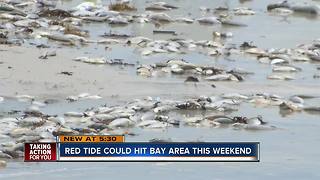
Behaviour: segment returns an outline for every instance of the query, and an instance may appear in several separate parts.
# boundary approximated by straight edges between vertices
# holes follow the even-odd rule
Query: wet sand
[[[273,81],[265,79],[265,77],[257,77],[263,81],[254,81],[249,78],[243,82],[215,82],[185,83],[184,81],[186,76],[161,77],[147,78],[137,76],[135,72],[135,67],[125,67],[114,65],[94,65],[73,61],[74,55],[79,50],[71,49],[57,49],[57,56],[43,60],[38,58],[40,53],[46,51],[33,48],[0,46],[2,59],[1,70],[1,96],[13,97],[17,95],[28,94],[36,97],[40,99],[51,98],[62,100],[69,96],[87,92],[91,94],[97,94],[105,98],[117,97],[121,100],[125,100],[148,96],[171,97],[175,97],[182,98],[187,96],[206,95],[219,95],[223,93],[235,93],[250,94],[266,92],[286,96],[301,94],[307,95],[320,96],[320,92],[315,89],[320,89],[320,84],[314,82],[303,84],[298,82],[286,81]],[[73,72],[71,76],[60,74],[63,70]],[[211,87],[211,84],[215,84],[217,88]],[[167,91],[171,89],[175,91]]]

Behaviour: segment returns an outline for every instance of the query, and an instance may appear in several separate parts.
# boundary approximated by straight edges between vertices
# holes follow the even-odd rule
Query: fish
[[[152,13],[147,16],[147,17],[151,20],[162,22],[172,22],[173,20],[170,16],[164,13]]]
[[[234,8],[233,10],[235,15],[255,15],[255,11],[251,10],[250,8],[244,7],[240,7],[238,8]]]
[[[158,11],[162,11],[174,9],[178,9],[179,8],[173,5],[171,5],[165,2],[153,2],[152,4],[148,5],[145,9],[145,10]]]
[[[206,80],[211,81],[239,81],[239,79],[235,76],[231,74],[216,74],[218,75],[213,75],[205,78]]]
[[[294,80],[295,79],[292,75],[280,74],[270,74],[272,75],[268,75],[267,78],[267,79],[278,80]]]
[[[125,118],[119,118],[114,120],[108,124],[108,127],[113,128],[125,127],[129,127],[129,126],[133,125],[133,121],[129,120],[131,119]]]
[[[196,19],[199,23],[208,24],[221,24],[221,23],[220,19],[214,16],[210,16],[212,17],[203,17]]]
[[[296,72],[299,70],[297,68],[289,66],[273,66],[272,70],[275,72]]]

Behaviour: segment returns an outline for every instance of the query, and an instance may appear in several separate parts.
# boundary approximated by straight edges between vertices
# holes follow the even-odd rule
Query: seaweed
[[[138,10],[134,7],[126,3],[116,3],[112,4],[112,3],[109,5],[109,9],[115,11],[135,11]]]

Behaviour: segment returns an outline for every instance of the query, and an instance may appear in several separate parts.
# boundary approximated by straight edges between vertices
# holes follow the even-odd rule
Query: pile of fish
[[[272,73],[267,77],[268,79],[285,80],[290,80],[295,79],[294,74],[302,71],[302,68],[297,64],[302,63],[308,63],[312,64],[320,62],[320,51],[319,40],[315,40],[309,44],[303,44],[299,45],[295,48],[283,48],[277,49],[273,48],[267,49],[262,49],[255,46],[249,44],[245,42],[240,47],[242,52],[255,56],[259,63],[268,64],[272,66]]]
[[[41,0],[33,1],[23,1],[9,0],[5,2],[0,2],[0,19],[4,19],[4,22],[0,24],[0,29],[3,29],[10,34],[7,43],[16,44],[24,43],[28,39],[34,39],[45,38],[56,41],[62,42],[66,44],[73,45],[80,43],[102,42],[99,40],[93,40],[87,39],[91,34],[80,27],[85,23],[92,22],[108,23],[111,25],[126,25],[130,23],[152,23],[156,24],[175,22],[193,23],[195,20],[202,24],[209,24],[213,25],[217,24],[228,25],[241,26],[241,23],[233,22],[229,17],[221,17],[211,16],[195,18],[183,17],[179,17],[173,18],[163,12],[154,12],[157,11],[164,11],[179,8],[175,6],[164,2],[156,2],[149,5],[145,8],[147,11],[143,14],[139,14],[136,12],[129,12],[115,11],[109,8],[110,6],[102,4],[97,4],[90,2],[84,2],[70,9],[56,9],[56,1],[45,1]],[[235,15],[250,15],[254,14],[253,10],[243,7],[233,9]],[[169,48],[168,51],[176,51],[175,43],[174,48]]]
[[[82,26],[95,23],[108,24],[110,28],[126,26],[135,23],[152,23],[156,28],[168,23],[183,23],[187,26],[193,23],[210,27],[231,26],[243,27],[247,25],[234,20],[233,16],[252,16],[259,12],[247,7],[239,7],[231,9],[225,7],[209,8],[199,8],[205,12],[205,16],[197,17],[169,15],[165,13],[180,8],[165,2],[148,2],[146,6],[141,8],[147,11],[141,14],[139,9],[130,5],[129,1],[112,2],[108,4],[85,2],[69,9],[57,9],[59,1],[53,0],[0,0],[0,44],[22,45],[26,42],[39,48],[49,48],[52,42],[63,46],[80,46],[89,44],[110,45],[118,44],[127,47],[133,48],[143,57],[161,54],[180,55],[193,51],[210,56],[227,58],[232,55],[241,55],[245,57],[253,57],[260,63],[269,64],[272,70],[266,79],[277,80],[291,80],[295,79],[294,75],[303,70],[299,65],[300,62],[314,64],[320,61],[320,40],[316,40],[309,44],[302,44],[294,48],[268,49],[259,48],[251,43],[245,42],[239,46],[227,40],[233,36],[232,32],[212,32],[213,39],[197,40],[180,38],[175,31],[157,29],[153,30],[154,34],[166,34],[173,37],[163,40],[151,39],[147,37],[118,33],[111,30],[100,35],[97,39],[93,38],[91,32]],[[248,104],[259,106],[271,106],[279,109],[281,115],[296,112],[320,113],[320,106],[307,105],[305,98],[319,98],[300,95],[296,95],[286,98],[274,94],[262,93],[247,95],[236,93],[230,93],[217,96],[205,96],[191,97],[181,100],[165,99],[148,97],[127,102],[121,105],[106,105],[89,108],[83,111],[68,111],[61,114],[46,114],[42,109],[57,102],[50,99],[42,101],[33,96],[25,95],[16,95],[15,100],[28,103],[28,107],[23,112],[15,111],[0,114],[0,159],[10,159],[22,157],[24,149],[24,142],[54,142],[57,135],[111,135],[115,134],[136,135],[137,129],[159,129],[176,128],[184,126],[215,128],[231,128],[235,130],[277,130],[275,126],[269,124],[260,115],[252,117],[236,114],[242,104]],[[198,65],[179,58],[174,58],[161,63],[139,64],[136,68],[137,76],[152,77],[164,74],[180,75],[186,78],[185,82],[214,81],[230,81],[239,82],[244,80],[247,75],[254,74],[249,70],[235,68],[230,70],[214,65]],[[284,1],[268,5],[267,10],[275,14],[286,15],[304,13],[314,15],[319,15],[319,6],[301,4],[295,4]],[[136,64],[127,62],[123,59],[111,59],[107,57],[75,57],[74,61],[90,64],[105,65],[137,66]],[[66,103],[74,103],[78,101],[103,99],[103,97],[86,93],[66,97]],[[56,50],[49,49],[40,55],[38,59],[45,59],[57,55]],[[0,103],[7,103],[7,97],[0,97]],[[0,160],[0,167],[6,166],[6,161]],[[72,72],[64,71],[60,73],[71,76]],[[318,74],[313,78],[320,78]]]
[[[296,96],[292,96],[287,99],[281,97],[277,95],[264,93],[262,94],[244,95],[236,93],[231,93],[218,96],[202,96],[191,98],[184,100],[174,100],[148,97],[141,99],[137,99],[122,105],[115,105],[111,106],[105,105],[98,107],[89,108],[82,112],[71,111],[66,112],[62,115],[50,115],[42,112],[41,108],[48,104],[45,102],[36,101],[35,97],[26,95],[19,95],[15,98],[20,101],[30,102],[31,104],[22,114],[16,117],[8,116],[0,119],[0,136],[3,141],[0,145],[0,159],[7,159],[23,157],[23,142],[48,142],[55,141],[55,136],[60,135],[72,135],[87,134],[92,135],[113,134],[136,135],[135,128],[152,129],[163,129],[171,127],[189,126],[208,127],[231,127],[237,130],[274,130],[276,127],[268,125],[261,116],[254,117],[238,116],[233,116],[227,115],[237,110],[242,103],[250,103],[255,105],[272,106],[278,106],[280,110],[288,111],[292,112],[297,111],[320,111],[320,107],[306,106],[303,98]],[[67,101],[73,102],[82,98],[99,97],[85,93],[79,94],[81,95],[67,97]],[[2,103],[5,103],[6,98],[2,98]],[[190,112],[195,112],[193,116]],[[183,113],[187,110],[188,114]]]
[[[180,74],[192,75],[191,77],[189,76],[186,81],[190,81],[197,82],[200,80],[195,76],[204,76],[206,81],[233,81],[238,82],[244,80],[243,75],[251,74],[253,73],[240,69],[234,69],[227,71],[221,68],[213,66],[202,66],[193,64],[183,60],[176,59],[172,59],[167,61],[166,63],[157,63],[153,65],[140,65],[137,69],[137,73],[138,75],[147,77],[156,76],[162,73],[170,73],[179,75]]]
[[[290,14],[294,12],[297,13],[304,13],[314,15],[319,15],[320,13],[320,7],[316,5],[304,4],[299,4],[289,3],[289,1],[285,0],[285,1],[277,3],[270,4],[267,6],[267,10],[281,13]]]

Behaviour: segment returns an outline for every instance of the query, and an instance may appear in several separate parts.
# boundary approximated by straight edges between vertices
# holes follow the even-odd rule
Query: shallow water
[[[55,61],[65,65],[64,69],[78,70],[74,79],[69,80],[59,77],[54,80],[63,84],[60,90],[52,90],[44,91],[44,82],[52,83],[49,75],[43,75],[46,79],[27,85],[15,85],[16,80],[26,75],[14,74],[7,70],[1,72],[0,95],[5,95],[15,92],[33,94],[42,98],[53,97],[60,100],[42,110],[49,114],[61,114],[67,111],[79,111],[106,103],[110,105],[120,103],[147,95],[167,98],[197,95],[217,95],[223,92],[241,92],[245,93],[260,92],[278,93],[287,97],[294,94],[319,94],[319,79],[314,79],[313,75],[318,72],[319,63],[294,63],[303,70],[295,74],[296,80],[286,82],[266,80],[266,76],[272,72],[271,65],[260,64],[253,56],[232,56],[228,59],[211,57],[195,52],[190,52],[186,54],[159,54],[146,57],[141,57],[138,51],[132,47],[119,45],[110,45],[110,50],[105,50],[105,45],[92,45],[75,48],[68,47],[58,48],[58,56],[50,59],[48,66],[52,65]],[[231,115],[244,115],[251,116],[262,115],[269,124],[279,128],[273,131],[238,131],[231,128],[215,128],[191,127],[171,128],[158,131],[150,130],[132,129],[139,135],[126,137],[126,141],[148,141],[153,138],[168,139],[175,141],[261,141],[261,162],[255,163],[24,163],[20,161],[9,162],[7,168],[0,170],[0,179],[55,179],[68,177],[68,179],[99,179],[103,178],[122,179],[134,178],[139,179],[236,179],[268,179],[272,178],[291,179],[320,179],[318,169],[320,160],[318,151],[320,139],[318,131],[320,127],[319,114],[310,114],[303,112],[299,112],[288,115],[281,114],[278,107],[254,107],[248,104],[243,104],[239,110]],[[194,18],[213,15],[209,13],[203,14],[198,8],[204,6],[212,8],[219,6],[228,6],[232,8],[246,5],[256,11],[256,15],[252,16],[234,17],[234,19],[248,25],[248,27],[229,28],[217,26],[200,25],[196,22],[192,24],[174,23],[161,26],[160,29],[177,31],[179,37],[197,40],[212,40],[212,31],[230,31],[235,36],[226,43],[234,43],[238,45],[245,41],[251,41],[260,48],[271,48],[294,47],[299,44],[311,42],[319,37],[320,22],[318,17],[299,15],[291,15],[287,17],[275,16],[266,12],[267,4],[279,1],[253,0],[244,3],[234,0],[221,0],[217,1],[203,0],[196,1],[166,0],[180,8],[166,13],[175,17],[188,15]],[[197,86],[183,83],[185,76],[157,77],[147,79],[136,76],[134,67],[123,67],[114,66],[108,67],[83,64],[70,60],[79,56],[91,56],[95,57],[106,56],[110,58],[122,58],[131,63],[150,64],[174,58],[182,58],[192,63],[217,65],[231,69],[239,66],[256,74],[246,76],[244,83],[224,83],[216,82],[217,90],[209,87],[208,83],[199,83]],[[103,23],[88,23],[82,28],[90,30],[91,39],[98,39],[100,35],[109,30],[146,36],[152,39],[167,39],[175,36],[153,34],[154,24],[131,24],[127,26],[113,27]],[[103,94],[104,99],[96,101],[81,101],[73,103],[66,103],[63,99],[68,95],[77,94],[86,91]],[[0,115],[10,110],[24,110],[29,104],[15,101],[10,99],[0,103]],[[60,1],[59,7],[68,9],[79,4],[81,0]],[[142,13],[146,0],[137,0],[133,3]],[[38,55],[41,51],[25,45],[31,52],[24,52],[25,49],[19,50],[23,53]],[[315,105],[320,105],[320,101],[317,97],[306,102]],[[98,78],[97,86],[86,78]],[[30,79],[35,78],[32,74],[25,76]],[[312,3],[319,4],[319,1],[305,1]],[[110,0],[101,0],[106,4]],[[10,54],[3,57],[15,57]],[[34,67],[44,67],[39,64]],[[4,77],[9,78],[2,81]],[[116,99],[111,97],[117,95]]]

